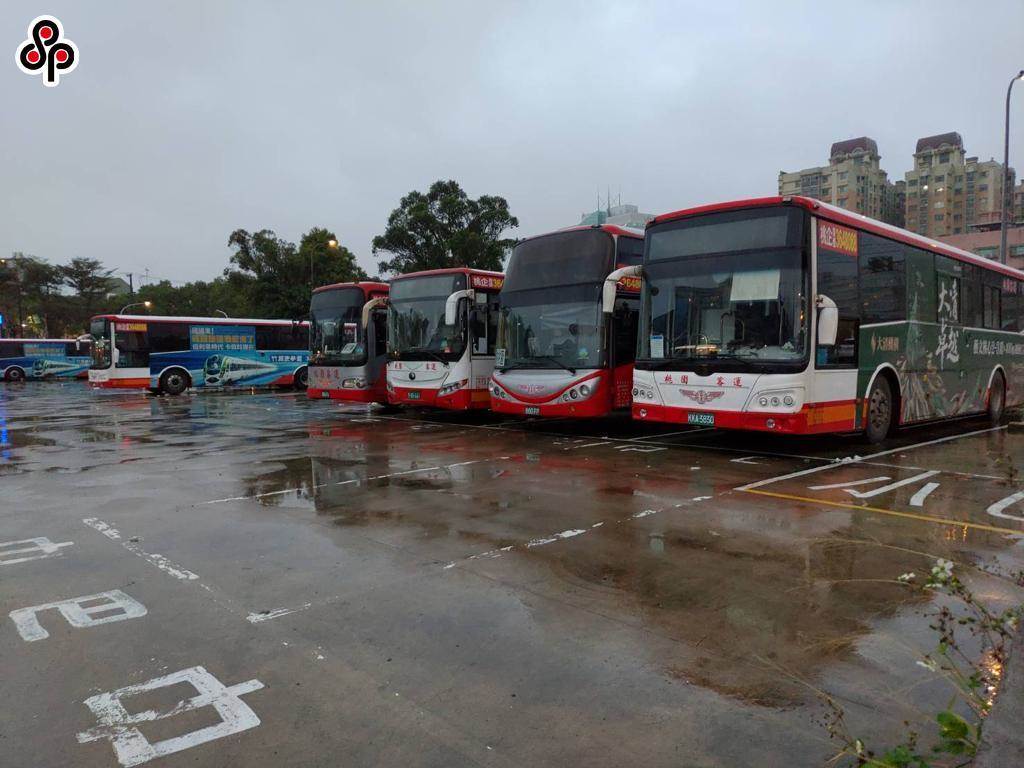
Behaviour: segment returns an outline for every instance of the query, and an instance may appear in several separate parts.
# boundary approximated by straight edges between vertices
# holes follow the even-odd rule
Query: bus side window
[[[1021,315],[1024,310],[1024,300],[1022,300],[1022,289],[1024,289],[1024,283],[1011,279],[1006,279],[1003,283],[1002,308],[1002,331],[1022,331]]]
[[[1001,328],[1001,291],[999,285],[982,285],[982,299],[983,327],[997,330]]]

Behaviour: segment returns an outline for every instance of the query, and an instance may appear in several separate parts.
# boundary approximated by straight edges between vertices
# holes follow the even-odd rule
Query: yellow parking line
[[[755,489],[743,489],[743,492],[793,501],[798,501],[852,510],[873,512],[879,514],[907,518],[927,522],[949,525],[1018,536],[1024,536],[1024,531],[997,526],[932,516],[909,512],[825,500]]]

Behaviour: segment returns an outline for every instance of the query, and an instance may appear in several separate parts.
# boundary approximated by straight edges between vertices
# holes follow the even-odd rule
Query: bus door
[[[629,408],[632,403],[632,394],[633,368],[636,355],[637,333],[639,318],[639,298],[620,294],[616,299],[615,308],[609,320],[608,338],[609,362],[611,373],[611,408]]]
[[[477,405],[481,403],[490,404],[489,382],[494,369],[497,328],[499,312],[498,293],[476,289],[474,298],[470,304],[468,328],[468,345],[471,363],[471,377],[470,386],[473,391],[473,404]]]
[[[366,376],[367,382],[381,403],[387,403],[386,371],[387,367],[387,310],[385,306],[372,311],[369,320],[369,327],[364,329],[367,347],[367,357]]]

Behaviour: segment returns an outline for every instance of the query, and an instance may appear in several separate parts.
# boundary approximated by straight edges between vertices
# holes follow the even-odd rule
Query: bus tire
[[[996,371],[993,376],[988,395],[987,414],[990,423],[994,426],[998,426],[1002,421],[1005,413],[1006,395],[1006,388],[1005,379],[1001,371]]]
[[[871,445],[880,443],[892,432],[895,421],[895,400],[893,396],[892,387],[887,376],[880,374],[875,378],[867,397],[867,407],[865,429],[865,438]]]
[[[26,380],[26,375],[23,369],[16,366],[14,366],[7,369],[5,376],[6,381],[11,382],[22,382]]]
[[[299,368],[294,375],[293,381],[293,385],[296,390],[306,390],[308,385],[308,367]]]
[[[189,376],[181,370],[173,369],[165,372],[161,377],[160,382],[160,392],[172,396],[178,396],[187,390],[190,385]]]

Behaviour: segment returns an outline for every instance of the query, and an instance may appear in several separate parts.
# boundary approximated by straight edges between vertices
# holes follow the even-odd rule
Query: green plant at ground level
[[[1024,611],[1024,605],[996,612],[978,601],[970,589],[954,572],[954,563],[940,558],[935,562],[925,583],[918,586],[915,573],[904,573],[895,580],[913,589],[928,590],[951,597],[958,610],[945,605],[933,614],[929,627],[938,633],[939,641],[935,651],[918,661],[918,665],[942,675],[954,689],[954,696],[945,709],[936,714],[937,738],[930,751],[923,751],[918,747],[919,735],[910,730],[902,743],[882,750],[869,747],[864,740],[851,734],[846,724],[844,710],[831,696],[821,694],[830,714],[823,721],[831,737],[842,745],[829,764],[851,766],[858,768],[949,768],[969,765],[977,753],[981,741],[984,719],[991,709],[1008,652],[1009,643]],[[980,641],[982,652],[978,658],[970,658],[961,647],[960,634],[965,630]],[[953,710],[958,705],[970,715],[965,717]],[[1015,580],[1019,587],[1023,583],[1019,574]]]

